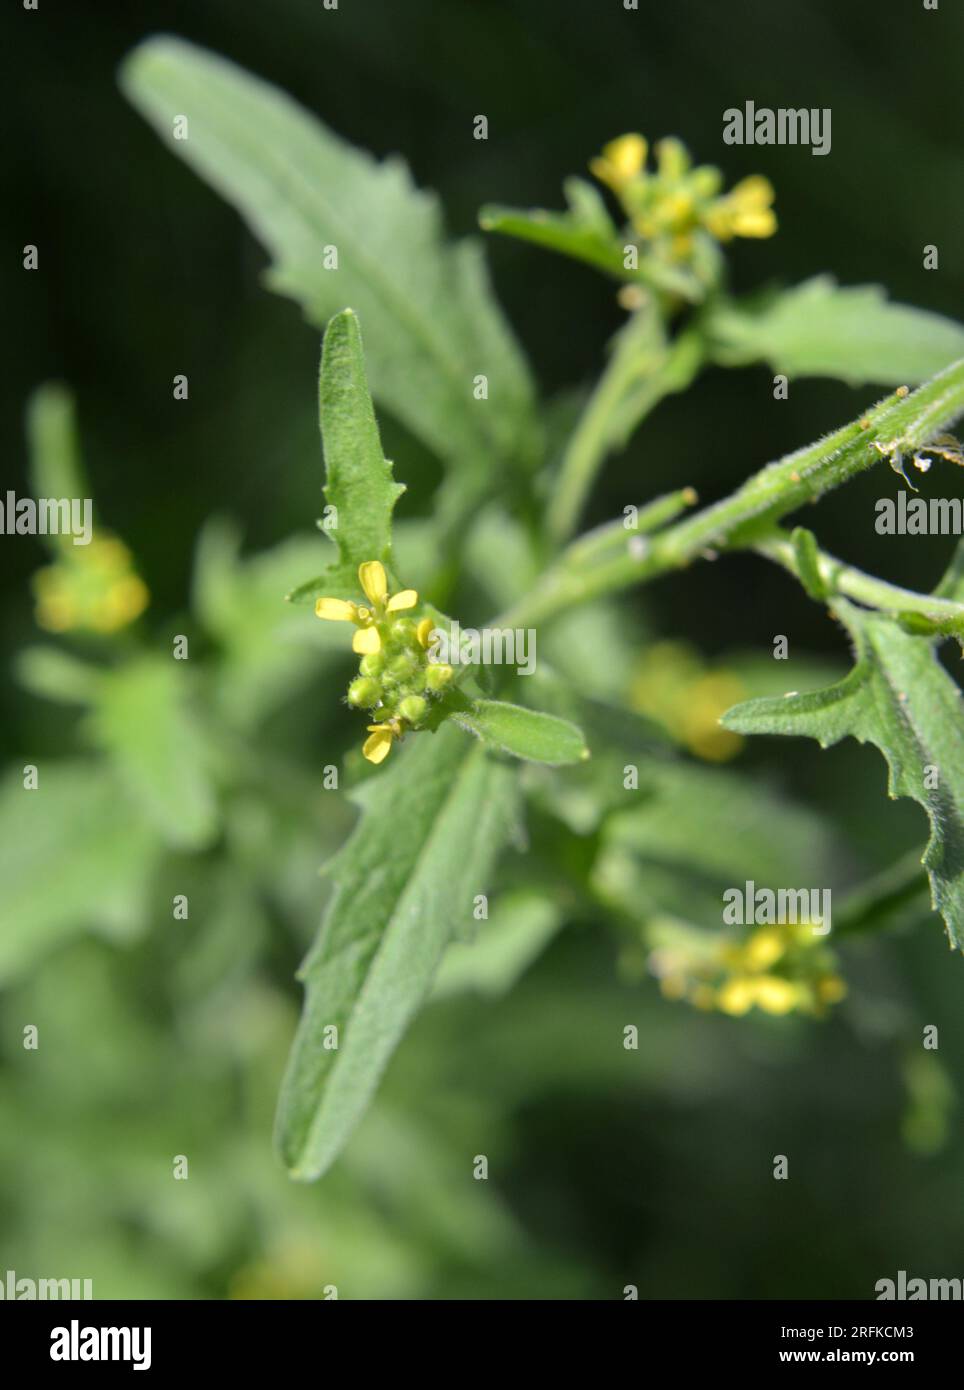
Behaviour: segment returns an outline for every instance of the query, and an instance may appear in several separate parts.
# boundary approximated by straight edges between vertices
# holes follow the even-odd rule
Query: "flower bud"
[[[372,677],[379,677],[385,668],[385,658],[381,651],[377,651],[364,655],[359,665],[359,669],[362,675]]]
[[[427,690],[437,694],[444,689],[452,679],[454,673],[452,665],[444,663],[432,663],[427,666],[425,678]]]
[[[348,688],[347,699],[349,704],[358,708],[374,708],[382,698],[382,688],[376,680],[366,675],[361,675],[353,680]]]
[[[390,659],[385,672],[385,679],[389,684],[398,685],[405,683],[410,680],[417,670],[417,663],[415,657],[407,652],[402,652]]]
[[[397,715],[411,725],[415,726],[423,719],[427,710],[427,703],[422,697],[415,695],[409,695],[400,701],[397,707]]]
[[[398,617],[392,623],[390,633],[392,647],[417,646],[417,624],[410,617]]]

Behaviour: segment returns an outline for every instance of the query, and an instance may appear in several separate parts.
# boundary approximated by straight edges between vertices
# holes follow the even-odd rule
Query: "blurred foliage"
[[[300,1001],[294,978],[330,889],[317,870],[346,839],[355,815],[323,771],[363,784],[355,725],[333,697],[353,668],[335,634],[278,598],[323,566],[327,547],[303,525],[321,506],[314,391],[318,335],[256,284],[263,260],[236,218],[153,142],[113,89],[115,65],[143,34],[168,26],[268,74],[359,146],[410,154],[420,184],[439,188],[458,230],[490,199],[551,201],[559,180],[621,128],[678,129],[693,148],[715,149],[721,110],[750,91],[776,105],[808,69],[808,103],[834,105],[834,157],[813,162],[797,149],[764,152],[780,198],[781,236],[735,254],[736,280],[773,274],[796,285],[826,263],[845,281],[883,279],[896,297],[940,311],[959,300],[964,271],[953,250],[961,197],[946,132],[960,122],[949,13],[882,25],[872,4],[654,10],[628,40],[624,17],[569,4],[438,6],[342,5],[335,25],[309,0],[265,7],[211,3],[107,6],[96,16],[47,3],[43,35],[17,22],[11,101],[37,156],[15,171],[11,244],[44,247],[44,276],[14,276],[10,303],[24,333],[10,377],[6,457],[18,455],[23,401],[53,374],[76,386],[97,531],[147,590],[110,624],[61,618],[57,641],[37,635],[28,576],[52,560],[30,541],[3,548],[15,585],[3,632],[17,684],[2,697],[9,770],[0,791],[0,1266],[26,1274],[93,1277],[96,1297],[343,1297],[618,1297],[629,1282],[645,1297],[861,1297],[896,1267],[952,1273],[962,1234],[957,1196],[964,1173],[956,1079],[964,1062],[960,961],[948,958],[925,895],[885,890],[892,934],[854,932],[836,948],[851,992],[828,1019],[703,1013],[662,998],[650,958],[662,935],[718,922],[720,887],[739,881],[854,884],[923,841],[920,810],[886,803],[878,755],[849,745],[816,758],[804,742],[760,750],[706,739],[719,703],[819,685],[846,669],[842,639],[788,582],[751,557],[567,615],[542,646],[537,702],[587,729],[594,760],[564,773],[527,767],[528,852],[509,851],[479,949],[457,942],[352,1142],[321,1185],[292,1185],[269,1145],[277,1089]],[[755,465],[855,412],[848,387],[805,382],[777,409],[762,371],[708,373],[686,401],[667,399],[605,478],[594,505],[601,520],[641,494],[691,481],[720,495]],[[393,538],[399,572],[471,619],[484,617],[532,580],[522,510],[512,496],[475,509],[477,480],[454,500],[474,517],[456,549],[431,519],[446,450],[401,408],[383,418],[387,450],[408,485]],[[544,453],[551,458],[619,315],[603,280],[509,242],[492,248],[496,280],[552,403]],[[928,589],[944,565],[906,541],[879,548],[859,485],[830,503],[828,545]],[[747,359],[750,330],[775,354],[789,314],[743,303],[719,327],[721,350]],[[33,396],[33,467],[64,451],[64,391]],[[618,791],[626,762],[639,764],[641,797],[628,812]],[[791,661],[760,656],[762,634],[791,631]],[[918,272],[923,242],[947,248],[939,278]],[[846,196],[856,180],[890,190],[886,206]],[[471,114],[492,108],[491,142],[470,141]],[[733,178],[756,171],[761,151],[731,151]],[[174,372],[189,372],[191,404],[170,401]],[[790,1182],[772,1182],[772,1154],[790,1154]],[[921,1032],[939,1025],[940,1053],[921,1051]],[[23,792],[24,765],[39,766],[39,793]],[[489,1156],[489,1181],[472,1180],[475,1154]],[[177,1154],[189,1156],[190,1180],[171,1180]],[[881,898],[853,910],[881,922]]]

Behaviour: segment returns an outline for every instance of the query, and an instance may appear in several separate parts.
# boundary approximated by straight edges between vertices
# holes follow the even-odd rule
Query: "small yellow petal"
[[[384,727],[376,727],[364,744],[362,749],[363,755],[366,759],[376,765],[381,763],[389,754],[393,740],[391,732]]]
[[[616,191],[641,172],[647,156],[647,142],[641,135],[632,133],[621,136],[604,146],[601,156],[590,161],[590,168],[594,175]]]
[[[378,629],[374,627],[358,628],[354,634],[352,644],[353,651],[358,654],[369,654],[379,651],[381,647],[381,641]]]
[[[758,210],[739,210],[732,216],[731,225],[733,233],[738,236],[749,238],[766,238],[771,236],[777,231],[777,222],[776,217],[772,210],[767,208]]]
[[[782,1015],[791,1011],[799,1001],[799,992],[795,985],[789,981],[775,976],[763,976],[756,983],[756,1001],[761,1009],[773,1015]]]
[[[785,953],[786,945],[778,929],[764,928],[754,933],[746,944],[743,953],[747,967],[752,971],[766,970]]]
[[[419,622],[416,629],[416,636],[419,643],[424,650],[428,648],[433,628],[433,620],[427,616]]]
[[[357,612],[355,603],[328,597],[321,597],[316,601],[315,610],[316,616],[323,619],[334,621],[353,621]]]
[[[730,191],[728,197],[742,209],[760,209],[769,207],[775,199],[775,190],[769,180],[761,175],[753,175],[745,178],[736,184]]]
[[[361,563],[358,572],[359,581],[366,596],[372,604],[378,604],[384,600],[388,592],[387,579],[383,565],[377,561]]]
[[[655,151],[659,173],[661,177],[674,180],[682,178],[688,171],[691,163],[689,154],[682,142],[672,137],[668,137],[659,141],[655,147]]]
[[[756,991],[754,982],[744,978],[737,977],[726,982],[719,991],[717,998],[718,1008],[723,1012],[732,1016],[740,1016],[748,1012],[753,1004]]]
[[[393,612],[411,608],[415,606],[418,600],[418,595],[416,591],[412,589],[406,589],[395,594],[388,600],[387,607],[387,612]]]

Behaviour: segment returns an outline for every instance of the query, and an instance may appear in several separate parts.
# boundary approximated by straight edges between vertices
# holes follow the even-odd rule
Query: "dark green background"
[[[95,4],[43,0],[36,15],[9,1],[3,14],[5,156],[2,231],[7,364],[2,376],[3,486],[23,491],[22,404],[37,383],[59,376],[77,391],[86,461],[104,517],[135,549],[161,615],[184,605],[196,532],[211,511],[236,514],[254,548],[306,529],[316,512],[320,472],[314,402],[319,340],[292,304],[261,289],[262,254],[233,211],[177,162],[125,103],[114,82],[118,61],[140,37],[164,29],[214,48],[288,90],[346,138],[379,154],[403,153],[420,184],[440,190],[452,232],[470,231],[483,201],[559,206],[561,181],[622,130],[680,135],[700,160],[720,163],[729,179],[761,171],[776,185],[779,236],[733,250],[736,288],[832,271],[845,283],[880,282],[897,298],[960,318],[963,287],[960,64],[964,16],[949,0],[931,14],[916,0],[641,4],[629,14],[618,0],[432,3],[428,0],[344,0],[330,13],[316,0]],[[838,1023],[787,1035],[731,1034],[728,1070],[705,1070],[717,1023],[680,1013],[660,1033],[667,1079],[648,1098],[552,1094],[517,1116],[508,1197],[547,1256],[556,1247],[620,1286],[643,1245],[642,1296],[868,1296],[874,1280],[902,1267],[927,1277],[962,1273],[960,1127],[940,1154],[923,1160],[900,1143],[901,1083],[885,1034],[888,997],[911,990],[910,1017],[941,1024],[949,1067],[960,1064],[963,965],[948,958],[936,919],[917,937],[887,948],[869,966],[876,1004],[846,1034]],[[754,467],[854,416],[875,394],[824,382],[793,383],[788,402],[774,403],[767,370],[709,373],[686,398],[667,401],[605,475],[591,505],[596,519],[663,488],[692,482],[707,499],[721,495]],[[588,270],[522,245],[494,241],[489,248],[498,292],[546,394],[589,382],[620,316],[610,285]],[[668,636],[682,632],[710,653],[738,646],[767,647],[776,631],[809,648],[844,655],[841,635],[790,581],[752,559],[737,559],[657,586],[647,600],[650,623]],[[796,786],[848,821],[870,864],[924,838],[918,811],[886,805],[878,755],[853,749],[825,756],[790,746],[767,747],[767,759],[783,758]],[[875,537],[873,501],[890,483],[870,474],[822,504],[819,531],[827,548],[902,584],[931,586],[946,559],[941,547]],[[800,148],[724,148],[722,110],[751,98],[759,105],[831,107],[833,152],[821,159]],[[8,649],[31,631],[27,577],[42,557],[31,541],[3,542],[0,555],[11,586],[2,635]],[[386,419],[388,450],[411,485],[405,507],[426,510],[438,469]],[[547,967],[546,981],[588,980],[610,962],[571,942]],[[29,701],[8,691],[0,708],[8,748],[29,747],[35,716]],[[760,1181],[760,1152],[798,1155],[800,1177],[786,1185]],[[24,243],[40,246],[40,273],[19,269]],[[189,375],[190,403],[172,402],[171,378]],[[922,247],[939,245],[940,271],[922,270]],[[485,1293],[527,1293],[508,1274]],[[488,142],[471,138],[476,113],[489,116]],[[473,1009],[435,1029],[472,1029]]]

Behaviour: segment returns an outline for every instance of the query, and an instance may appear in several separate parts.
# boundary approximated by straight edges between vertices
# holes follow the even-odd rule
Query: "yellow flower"
[[[722,986],[717,995],[717,1004],[721,1011],[732,1016],[740,1016],[747,1013],[754,1003],[756,982],[750,978],[732,977]]]
[[[801,992],[797,985],[786,979],[771,975],[764,975],[755,980],[755,1002],[765,1012],[776,1015],[782,1015],[791,1011],[800,1002]]]
[[[359,583],[371,607],[361,606],[352,602],[329,597],[320,597],[316,603],[315,610],[317,617],[331,621],[352,621],[357,627],[351,646],[356,653],[369,654],[381,650],[382,640],[378,624],[384,621],[386,615],[415,607],[418,600],[418,593],[410,588],[389,596],[385,568],[378,560],[361,563],[358,572]],[[370,760],[380,762],[387,752],[387,748],[379,757]]]
[[[376,765],[381,763],[388,755],[395,740],[403,737],[401,722],[395,717],[388,721],[367,726],[370,737],[365,741],[362,749],[363,755],[366,759]]]
[[[640,134],[632,133],[617,138],[605,145],[600,156],[591,159],[589,167],[594,176],[617,193],[641,173],[647,157],[648,147],[646,140]]]
[[[39,570],[32,581],[36,599],[36,617],[40,626],[57,633],[73,630],[85,630],[101,634],[113,634],[137,619],[149,604],[149,594],[145,584],[134,570],[132,557],[126,546],[114,537],[102,534],[94,537],[88,546],[64,554],[54,563]]]
[[[718,240],[725,241],[737,236],[752,238],[765,238],[773,235],[777,228],[777,221],[771,205],[775,196],[773,187],[764,176],[755,175],[746,178],[733,187],[728,194],[716,200],[706,211],[704,221],[708,229]]]
[[[839,976],[832,974],[827,974],[818,979],[816,986],[816,990],[819,1001],[824,1004],[834,1004],[842,1001],[847,995],[847,985]]]
[[[742,954],[746,967],[752,971],[766,970],[784,955],[787,945],[778,928],[762,928],[754,933],[745,944]]]
[[[633,708],[659,722],[680,742],[698,756],[708,761],[721,762],[731,758],[743,747],[743,738],[720,725],[720,715],[747,696],[743,683],[733,671],[705,667],[694,649],[683,643],[666,641],[652,644],[639,663],[628,694]]]

